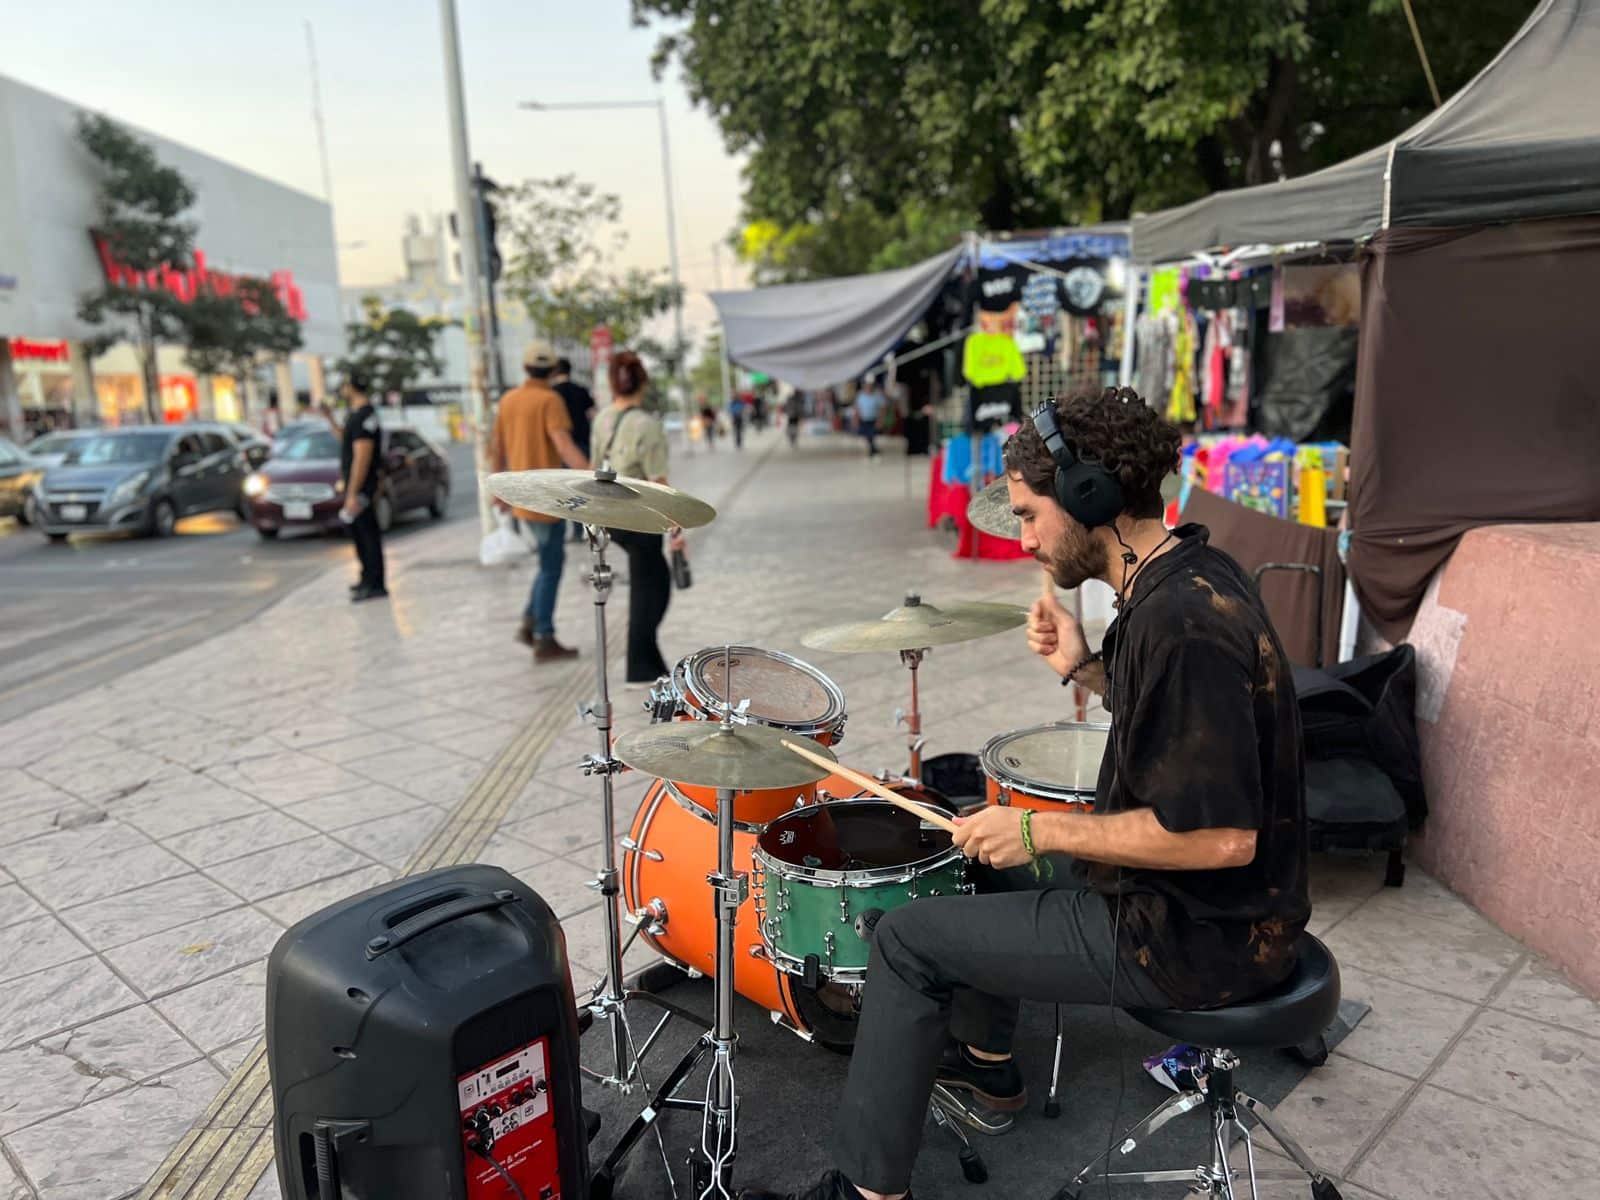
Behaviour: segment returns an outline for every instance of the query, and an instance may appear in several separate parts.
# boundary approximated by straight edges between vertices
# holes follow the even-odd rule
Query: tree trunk
[[[161,398],[157,365],[157,348],[155,344],[154,332],[148,317],[142,313],[139,319],[140,353],[145,395],[145,405],[147,418],[150,424],[161,424]]]
[[[1297,65],[1289,59],[1275,59],[1269,67],[1267,93],[1256,107],[1256,118],[1251,135],[1250,151],[1246,166],[1246,184],[1250,185],[1273,181],[1275,177],[1271,159],[1271,146],[1275,140],[1282,145],[1286,162],[1293,152],[1287,144],[1297,89]]]
[[[1229,171],[1223,144],[1214,134],[1207,134],[1198,141],[1195,147],[1197,165],[1207,190],[1213,192],[1225,190],[1233,186],[1233,180]]]

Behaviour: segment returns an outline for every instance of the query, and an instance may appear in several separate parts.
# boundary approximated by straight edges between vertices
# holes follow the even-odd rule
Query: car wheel
[[[237,500],[235,508],[236,513],[242,522],[249,524],[252,517],[251,505],[248,497],[241,491]]]
[[[34,495],[30,494],[25,497],[19,518],[24,525],[34,526],[37,522],[37,502]]]
[[[394,513],[392,502],[387,495],[379,495],[374,502],[374,508],[377,524],[381,532],[386,533],[391,529]]]
[[[157,537],[168,537],[173,534],[177,521],[176,509],[170,499],[163,498],[157,500],[152,507],[149,523],[148,533]]]
[[[442,483],[435,486],[432,499],[429,505],[429,512],[434,519],[441,519],[445,516],[448,505],[449,493],[447,487]]]
[[[262,540],[274,540],[278,538],[280,530],[272,528],[258,528],[257,533]]]

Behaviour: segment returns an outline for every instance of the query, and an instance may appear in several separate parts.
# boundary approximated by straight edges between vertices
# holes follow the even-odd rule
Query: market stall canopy
[[[958,247],[908,268],[820,281],[710,294],[720,316],[729,357],[748,369],[763,372],[799,388],[823,387],[855,378],[889,352],[924,313],[954,271],[964,251]]]
[[[1544,0],[1509,44],[1454,97],[1392,141],[1342,163],[1296,179],[1218,193],[1181,207],[1133,219],[1133,257],[1140,262],[1171,262],[1202,252],[1249,246],[1361,240],[1392,226],[1458,227],[1600,212],[1600,89],[1596,74],[1600,56],[1600,0]]]

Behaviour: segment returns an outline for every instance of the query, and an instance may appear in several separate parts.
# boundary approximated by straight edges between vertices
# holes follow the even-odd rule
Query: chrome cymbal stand
[[[897,710],[895,716],[896,724],[905,724],[907,731],[908,761],[907,771],[904,781],[914,786],[921,786],[922,754],[925,743],[922,733],[918,680],[918,670],[929,649],[927,647],[900,651],[900,660],[910,670],[911,686],[910,710]]]
[[[711,1029],[702,1035],[650,1094],[644,1107],[595,1174],[590,1189],[591,1200],[609,1200],[617,1167],[650,1130],[655,1132],[658,1144],[663,1144],[658,1120],[669,1110],[699,1111],[702,1118],[700,1145],[689,1155],[694,1200],[735,1200],[732,1184],[732,1164],[736,1149],[737,1093],[732,1064],[736,1047],[733,1016],[736,924],[738,910],[748,895],[748,874],[734,870],[734,789],[717,788],[718,865],[715,872],[707,876],[713,895],[717,932],[714,987],[715,1015]],[[725,647],[721,735],[732,735],[736,726],[750,723],[742,713],[746,705],[732,705],[731,648]],[[708,1053],[713,1058],[704,1099],[690,1099],[676,1092]],[[669,1010],[643,1048],[647,1050],[673,1013],[682,1011],[647,993],[623,993],[615,1007],[619,1012],[623,1001],[635,998],[647,1000]],[[609,904],[608,930],[619,928],[616,912],[614,851],[609,845],[611,819],[608,814],[606,859],[611,865],[612,900]],[[604,703],[604,684],[601,680],[605,736],[609,739],[609,705]],[[611,793],[608,766],[603,790],[609,810]],[[595,578],[610,574],[598,555]],[[631,1053],[631,1037],[623,1014],[621,1026]],[[667,1169],[674,1197],[679,1193],[668,1162]],[[588,767],[598,773],[603,765],[591,757]],[[608,997],[598,997],[592,1007],[609,1004]],[[641,1078],[635,1056],[632,1077]],[[607,740],[606,761],[614,764]],[[603,616],[596,630],[603,640]],[[618,985],[620,981],[620,947],[617,954]],[[620,1077],[628,1067],[622,1063],[616,1070]],[[597,598],[597,612],[605,601]],[[619,1064],[624,1051],[617,1049]]]
[[[601,1085],[629,1095],[637,1086],[649,1091],[642,1069],[642,1061],[674,1015],[702,1025],[701,1017],[649,992],[626,989],[621,958],[640,929],[637,925],[624,943],[618,906],[620,890],[616,851],[616,828],[612,777],[624,767],[612,754],[613,709],[610,703],[607,674],[607,634],[605,610],[614,578],[604,553],[610,540],[607,529],[587,524],[586,531],[592,559],[591,583],[594,593],[597,698],[578,706],[581,714],[595,723],[599,736],[599,753],[587,755],[579,765],[585,775],[601,777],[602,859],[598,875],[589,885],[602,895],[607,960],[605,974],[580,1004],[594,1023],[603,1023],[610,1032],[611,1054],[609,1074],[582,1067],[584,1075]],[[642,1045],[636,1045],[628,1016],[628,1004],[639,1001],[661,1010],[662,1016]],[[636,1137],[620,1145],[606,1165],[610,1172],[640,1139]],[[657,1128],[656,1139],[674,1196],[678,1193],[663,1140]],[[593,1195],[609,1194],[609,1174],[604,1188],[597,1180]],[[604,478],[607,472],[597,472],[597,478]]]

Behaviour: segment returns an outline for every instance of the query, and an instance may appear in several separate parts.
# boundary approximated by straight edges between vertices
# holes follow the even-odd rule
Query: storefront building
[[[165,165],[179,169],[196,192],[196,204],[186,215],[197,227],[194,262],[137,279],[92,236],[99,183],[98,166],[76,138],[78,105],[0,76],[0,429],[20,441],[48,426],[139,423],[148,419],[138,352],[122,343],[91,359],[82,341],[96,331],[76,316],[81,299],[112,281],[160,289],[183,301],[201,286],[225,289],[240,275],[267,279],[301,327],[303,346],[287,362],[263,367],[258,380],[199,377],[178,345],[159,347],[160,419],[175,421],[194,416],[259,423],[270,395],[292,415],[296,393],[315,400],[323,396],[326,366],[344,351],[333,217],[328,203],[145,131],[133,129]]]

